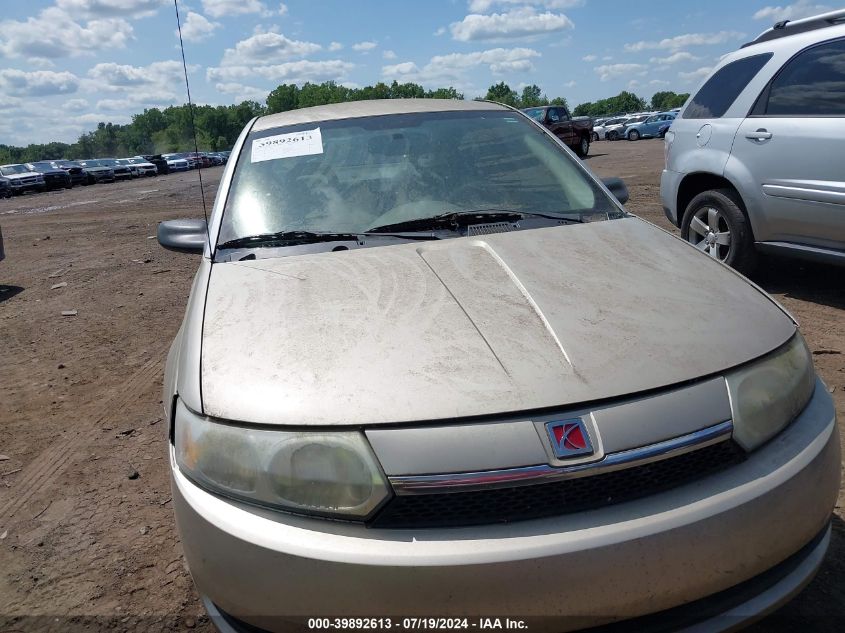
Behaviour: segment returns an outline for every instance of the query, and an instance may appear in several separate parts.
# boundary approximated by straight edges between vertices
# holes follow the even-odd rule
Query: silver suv
[[[691,100],[666,134],[666,165],[661,178],[662,205],[669,220],[681,229],[682,237],[713,257],[744,272],[753,268],[757,252],[769,252],[845,264],[845,43],[845,9],[809,18],[778,23],[741,49],[724,57]]]

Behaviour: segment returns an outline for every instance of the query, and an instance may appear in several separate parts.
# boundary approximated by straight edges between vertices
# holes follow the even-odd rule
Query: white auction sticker
[[[312,130],[278,135],[252,140],[251,162],[253,163],[286,158],[319,154],[323,154],[323,147],[320,127]]]

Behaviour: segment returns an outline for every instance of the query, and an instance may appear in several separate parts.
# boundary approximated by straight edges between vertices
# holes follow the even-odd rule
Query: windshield
[[[98,167],[102,166],[102,165],[101,161],[97,160],[86,160],[88,161],[83,161],[80,163],[82,166],[89,167]]]
[[[222,243],[253,235],[290,231],[333,232],[364,232],[371,228],[451,212],[491,209],[530,213],[570,214],[578,217],[585,212],[619,216],[623,214],[593,180],[543,131],[515,112],[490,110],[407,114],[357,118],[276,128],[250,134],[242,150],[226,203],[218,242]]]
[[[100,159],[99,163],[104,166],[114,166],[118,164],[118,162],[114,159]]]
[[[542,122],[544,112],[544,108],[534,108],[530,109],[524,110],[525,114],[530,117],[539,122]]]
[[[24,165],[20,164],[13,165],[9,165],[0,167],[0,174],[4,175],[23,174],[29,173],[29,170]]]

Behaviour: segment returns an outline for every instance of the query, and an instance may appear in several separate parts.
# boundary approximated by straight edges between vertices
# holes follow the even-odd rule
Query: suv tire
[[[687,206],[681,222],[681,235],[684,240],[694,245],[701,251],[743,273],[747,274],[754,270],[756,262],[753,234],[747,218],[741,207],[741,202],[737,193],[732,189],[725,188],[705,191],[694,197]]]
[[[587,156],[589,152],[590,140],[587,135],[582,136],[576,149],[577,155],[582,158]]]

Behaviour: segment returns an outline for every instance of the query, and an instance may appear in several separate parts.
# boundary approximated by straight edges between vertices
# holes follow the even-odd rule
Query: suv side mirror
[[[157,229],[157,238],[160,245],[168,250],[185,253],[202,253],[208,238],[207,225],[205,219],[180,219],[160,222]]]
[[[629,199],[629,193],[627,187],[622,179],[614,177],[615,178],[608,178],[602,179],[603,183],[620,203],[625,204]]]

